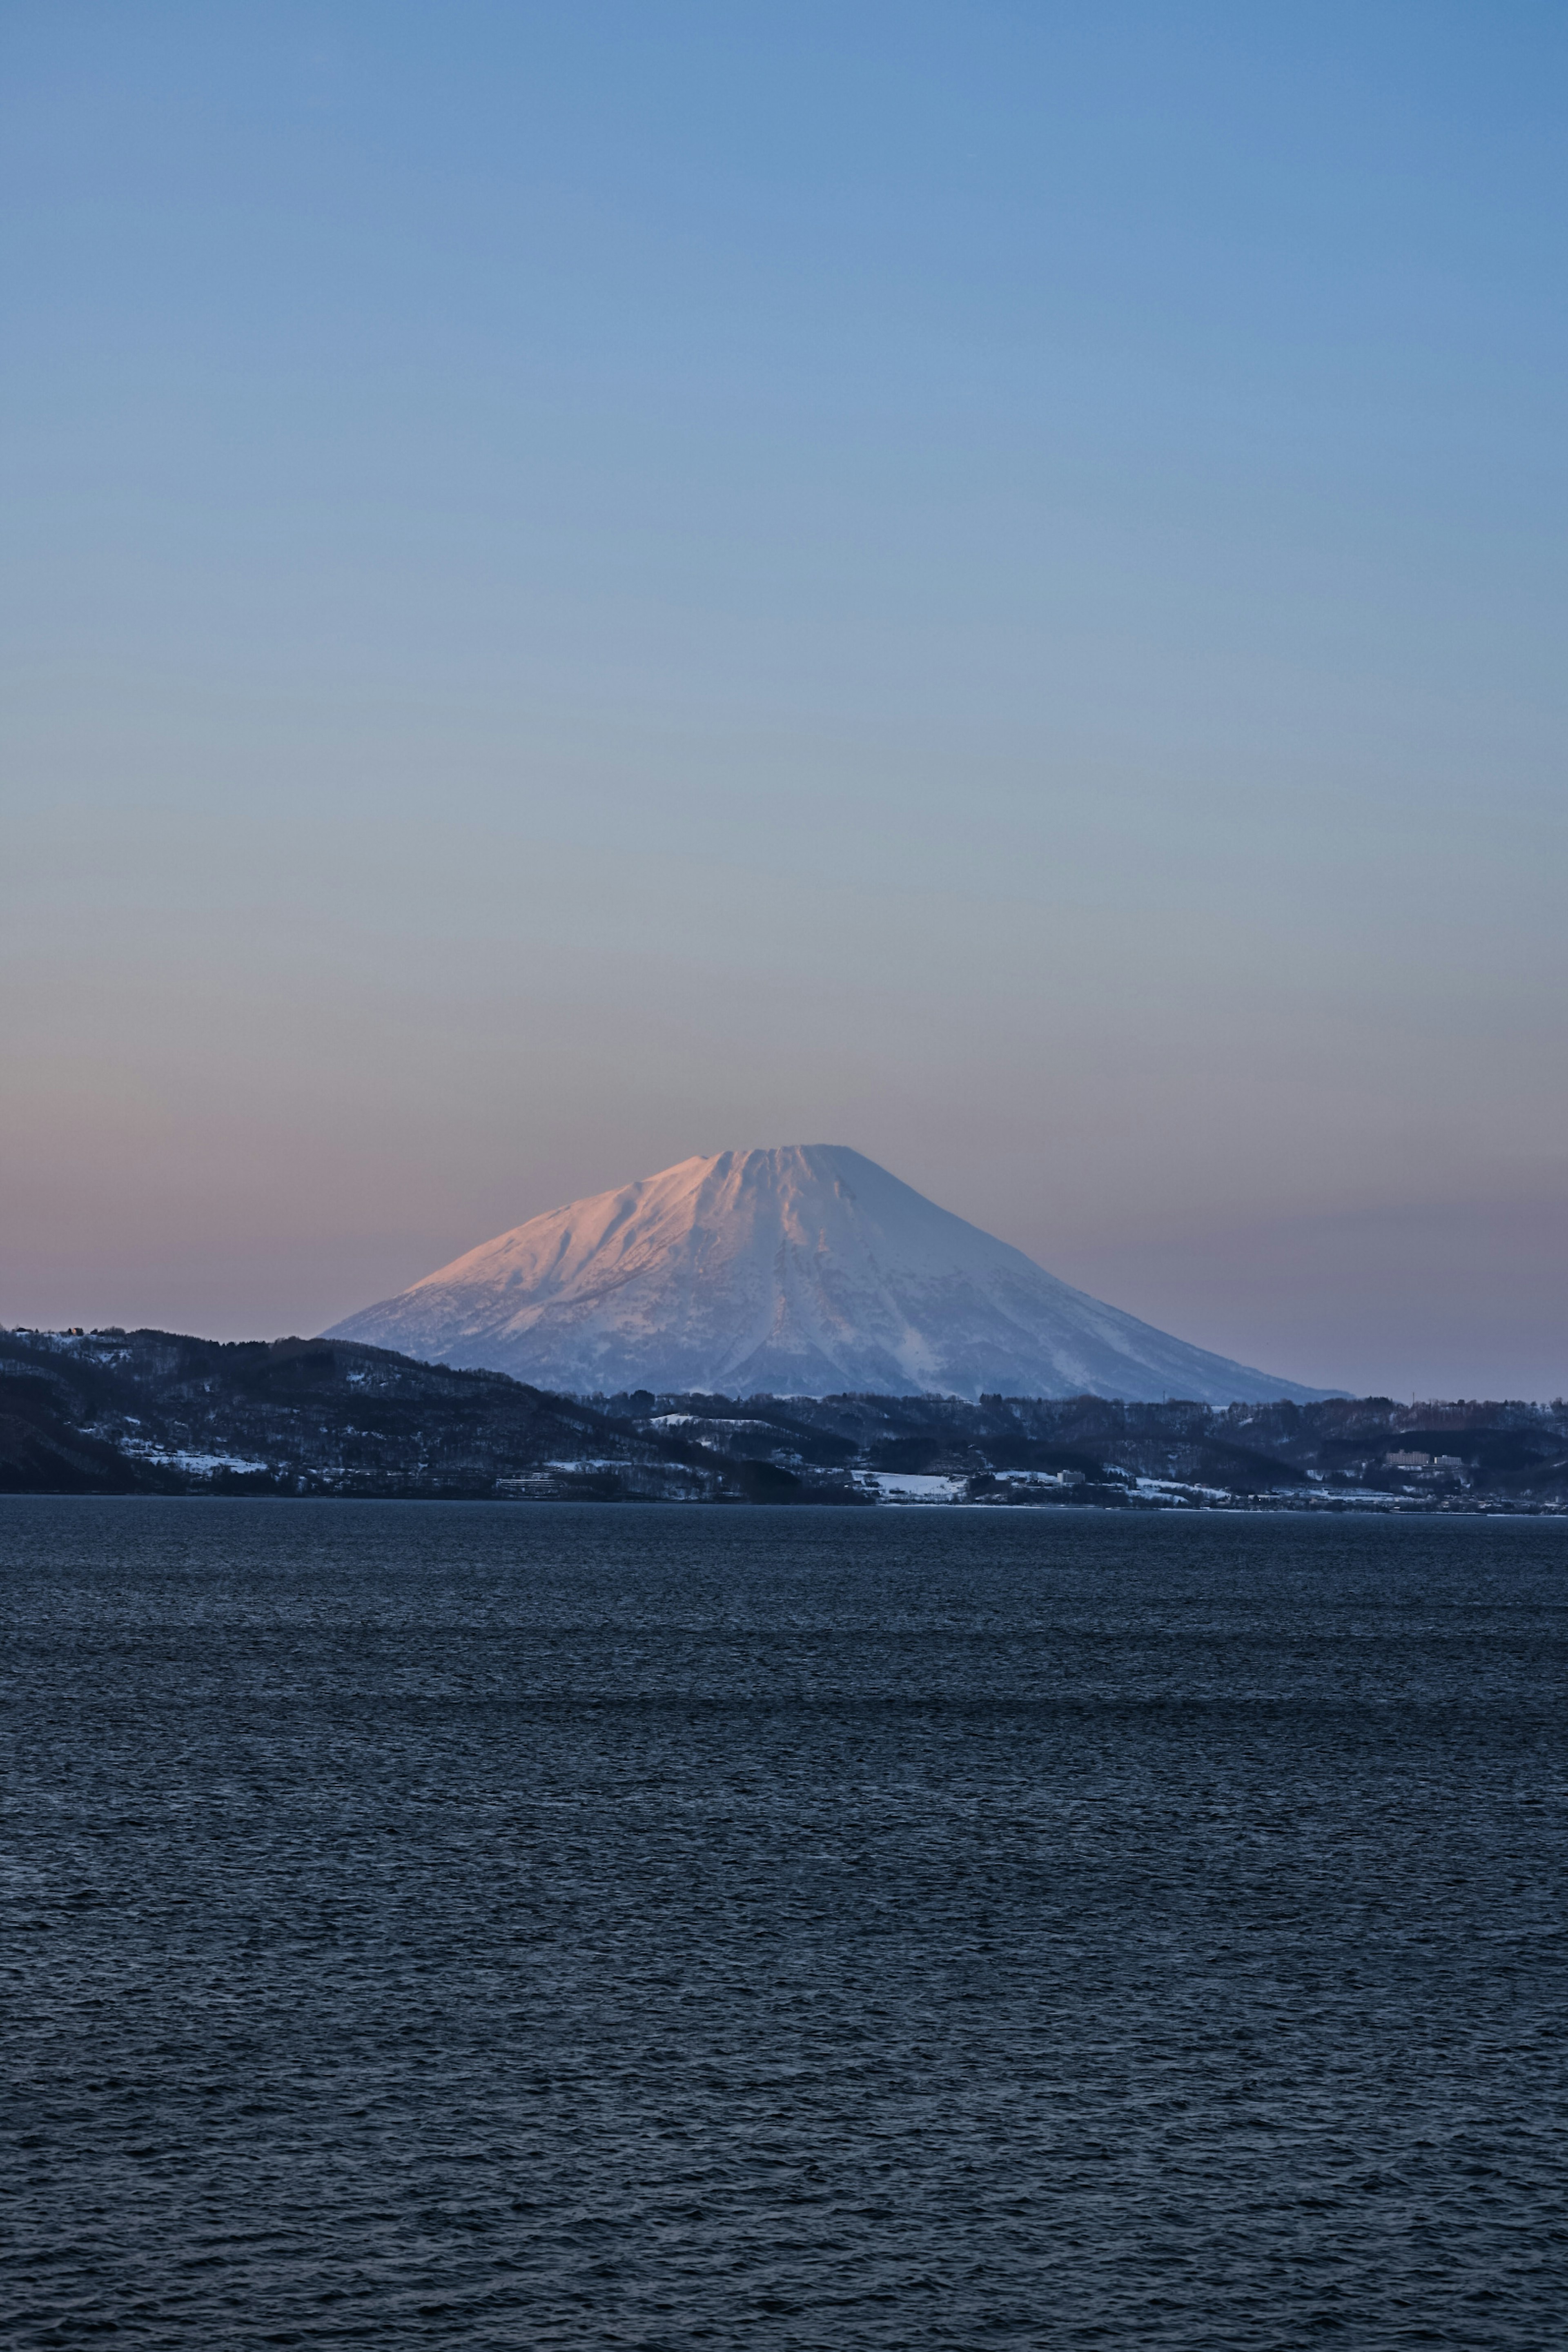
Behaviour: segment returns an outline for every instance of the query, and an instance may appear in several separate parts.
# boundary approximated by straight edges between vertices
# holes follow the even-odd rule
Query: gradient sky
[[[781,1140],[847,1142],[1084,1286],[1191,1339],[1300,1379],[1404,1395],[1554,1395],[1568,1388],[1563,793],[1568,16],[1560,5],[643,5],[14,0],[0,15],[5,299],[0,1321],[158,1323],[226,1336],[316,1329],[526,1216],[697,1152]]]

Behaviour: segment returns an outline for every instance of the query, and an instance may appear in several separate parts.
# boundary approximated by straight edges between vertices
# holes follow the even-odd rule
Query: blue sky
[[[4,15],[5,658],[0,1319],[159,1321],[224,1333],[319,1327],[521,1217],[698,1151],[772,1141],[846,1141],[1119,1306],[1295,1377],[1405,1393],[1557,1393],[1568,1387],[1562,891],[1568,18],[1546,6],[931,6],[65,5]]]

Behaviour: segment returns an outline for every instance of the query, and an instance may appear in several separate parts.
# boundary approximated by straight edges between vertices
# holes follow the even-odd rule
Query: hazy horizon
[[[829,1136],[1094,1296],[1199,1346],[1308,1384],[1400,1396],[1554,1397],[1568,1388],[1562,612],[1568,512],[1562,435],[1568,24],[1558,9],[1330,5],[1292,20],[1233,6],[559,9],[320,0],[218,13],[14,6],[0,27],[6,239],[5,861],[0,866],[0,1323],[159,1325],[226,1338],[316,1331],[533,1215],[709,1150]]]
[[[128,1314],[123,1319],[124,1328],[159,1328],[188,1329],[201,1336],[226,1339],[265,1339],[313,1336],[340,1318],[332,1316],[319,1322],[308,1321],[288,1330],[269,1328],[220,1313],[202,1322],[174,1323],[167,1318],[149,1318]],[[1292,1378],[1307,1378],[1310,1384],[1354,1394],[1386,1393],[1435,1400],[1467,1396],[1505,1398],[1524,1397],[1530,1392],[1505,1383],[1489,1388],[1485,1385],[1424,1391],[1414,1385],[1403,1390],[1371,1381],[1361,1384],[1323,1379],[1316,1381],[1299,1373],[1293,1365],[1259,1361],[1256,1368]],[[425,1276],[433,1272],[495,1236],[488,1234],[461,1242],[443,1258],[421,1266],[405,1281],[396,1283],[384,1294],[357,1298],[348,1312],[379,1303],[383,1297],[391,1297]],[[1401,1273],[1408,1272],[1410,1257],[1436,1244],[1441,1245],[1442,1234],[1435,1234],[1429,1230],[1415,1236],[1414,1250],[1407,1248],[1402,1259],[1396,1255],[1392,1272],[1395,1281]],[[1110,1298],[1109,1303],[1121,1307],[1163,1328],[1175,1328],[1175,1336],[1203,1346],[1209,1343],[1193,1328],[1160,1325],[1158,1317],[1149,1314],[1142,1307],[1130,1307],[1125,1300]],[[513,1225],[526,1223],[530,1217],[547,1215],[551,1211],[571,1204],[571,1199],[590,1198],[590,1193],[541,1203],[529,1211],[526,1217],[510,1221]],[[1162,1249],[1162,1262],[1149,1269],[1151,1287],[1161,1273],[1170,1274],[1169,1254]],[[44,1318],[38,1328],[61,1328],[67,1323],[83,1323],[82,1316],[68,1318]],[[1371,1237],[1379,1244],[1381,1253],[1388,1254],[1392,1237],[1385,1233]],[[618,1184],[593,1188],[597,1193],[620,1189]],[[1091,1295],[1100,1296],[1089,1283],[1079,1282],[1077,1286],[1090,1289]],[[1063,1276],[1060,1266],[1047,1266],[1047,1271]],[[645,1169],[638,1175],[646,1176],[660,1172]],[[1194,1314],[1202,1311],[1202,1301],[1194,1303]],[[1551,1401],[1546,1392],[1542,1391],[1541,1401]],[[510,1230],[510,1226],[501,1226],[500,1232]],[[636,1178],[626,1178],[624,1182],[636,1181]],[[749,1149],[753,1147],[726,1147],[721,1148]],[[1303,1327],[1307,1328],[1307,1318],[1303,1317]]]

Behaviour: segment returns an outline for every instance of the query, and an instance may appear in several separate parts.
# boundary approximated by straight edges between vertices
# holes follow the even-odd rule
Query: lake
[[[19,2345],[241,2346],[1047,2347],[1558,2347],[1568,2301],[1564,1930],[1568,1526],[1549,1521],[1003,1511],[6,1499],[0,1504],[7,1783],[5,2264],[0,2340]]]

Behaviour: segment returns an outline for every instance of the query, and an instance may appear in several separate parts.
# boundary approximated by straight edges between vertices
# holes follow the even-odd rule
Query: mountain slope
[[[642,1181],[539,1216],[468,1253],[398,1296],[339,1322],[328,1335],[396,1349],[431,1362],[497,1370],[558,1391],[587,1395],[635,1390],[805,1395],[848,1392],[1100,1396],[1155,1401],[1173,1394],[1205,1402],[1311,1397],[1321,1394],[1190,1346],[1059,1282],[1017,1250],[940,1208],[855,1150],[816,1145],[695,1158]]]

